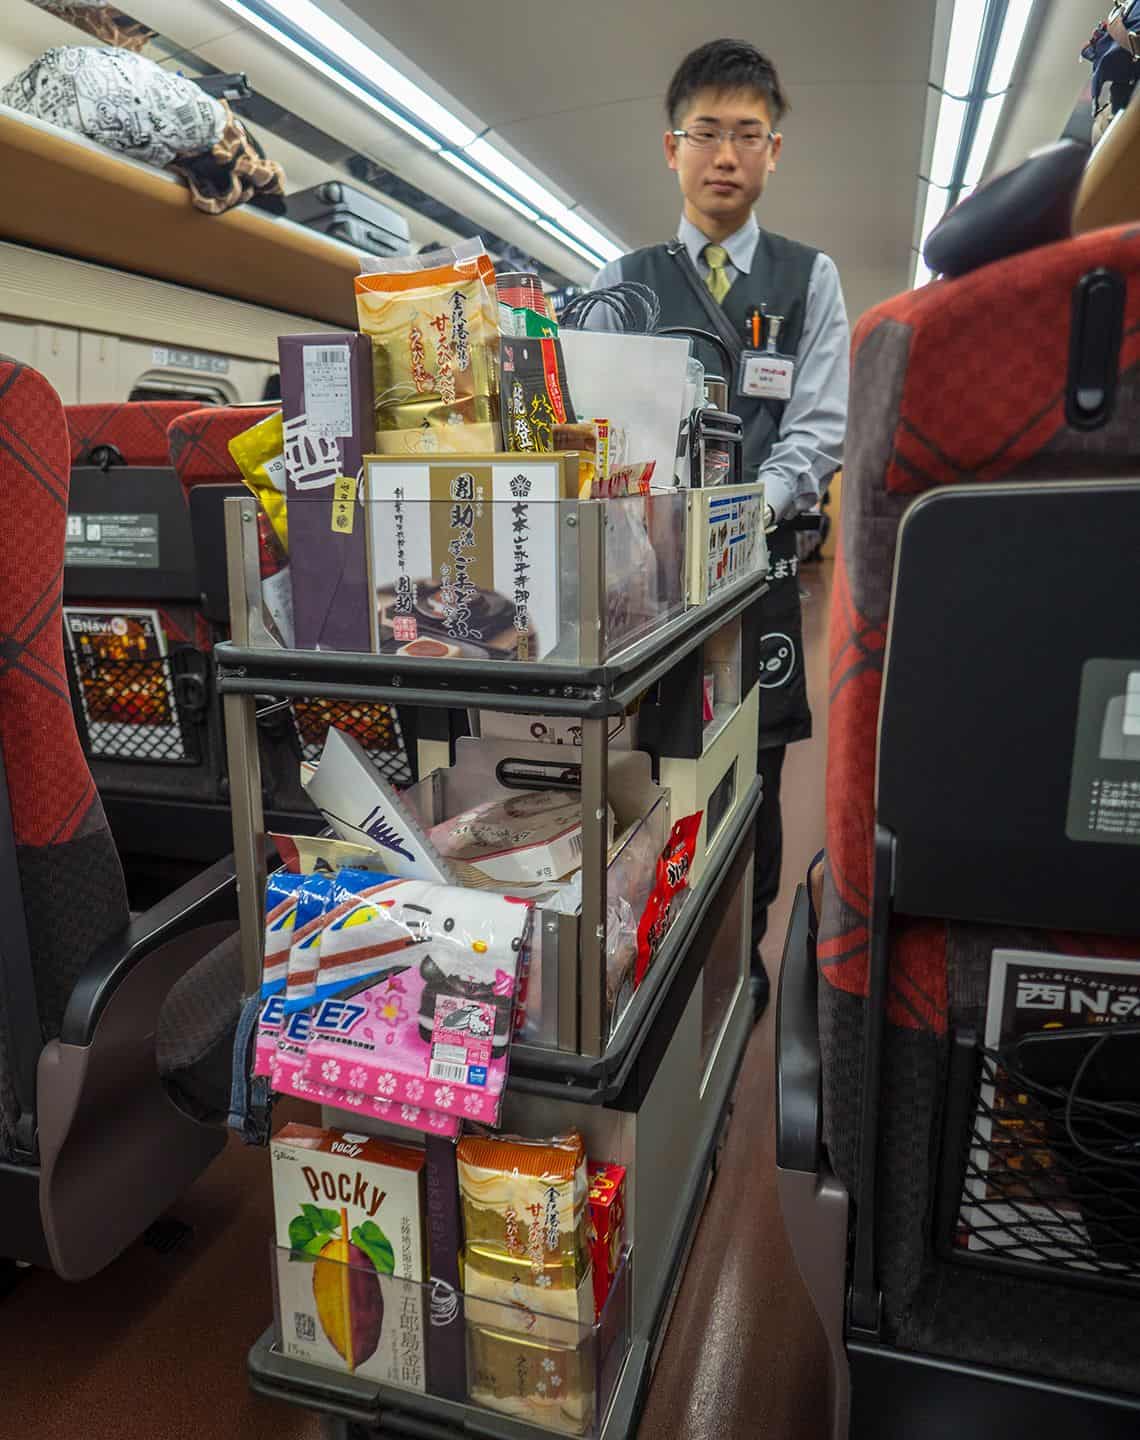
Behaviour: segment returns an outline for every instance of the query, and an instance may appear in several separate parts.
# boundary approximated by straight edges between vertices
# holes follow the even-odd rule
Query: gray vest
[[[623,257],[621,264],[622,280],[644,283],[656,292],[661,302],[661,327],[684,326],[714,331],[728,329],[738,340],[735,355],[743,345],[750,314],[754,307],[785,318],[777,346],[781,353],[797,356],[803,330],[808,286],[818,251],[761,229],[750,273],[739,273],[720,308],[705,291],[704,303],[687,278],[682,266],[690,269],[690,262],[679,243],[651,246]],[[785,402],[752,399],[735,395],[735,375],[726,377],[730,383],[729,409],[740,416],[744,426],[744,470],[746,480],[766,460],[777,437]],[[697,353],[712,373],[721,373],[724,361],[707,346],[700,346]]]

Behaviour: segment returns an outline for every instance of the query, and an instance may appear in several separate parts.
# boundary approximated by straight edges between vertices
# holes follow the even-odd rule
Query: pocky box
[[[498,895],[410,880],[382,881],[371,875],[354,908],[339,915],[326,931],[313,1027],[303,1076],[309,1080],[340,1086],[348,1076],[353,1089],[452,1116],[497,1123],[505,1079],[506,1054],[513,1029],[520,958],[529,939],[530,905]]]
[[[282,871],[269,875],[266,888],[264,954],[261,994],[262,1002],[255,1045],[253,1075],[258,1076],[271,1076],[284,1013],[284,995],[298,900],[304,877]]]
[[[371,644],[365,530],[359,499],[363,455],[373,449],[372,380],[372,347],[366,335],[324,334],[281,336],[278,342],[282,393],[284,468],[288,499],[290,561],[296,646],[307,649],[367,650]]]
[[[422,1285],[429,1277],[425,1224],[424,1151],[363,1135],[292,1124],[280,1131],[271,1143],[278,1254],[278,1292],[283,1352],[305,1360],[421,1391],[424,1387],[424,1293]]]

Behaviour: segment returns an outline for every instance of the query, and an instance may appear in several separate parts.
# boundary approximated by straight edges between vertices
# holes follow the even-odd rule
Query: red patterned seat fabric
[[[1140,454],[1140,227],[1125,227],[1042,248],[900,296],[865,314],[854,335],[840,546],[831,613],[826,845],[828,868],[818,956],[823,980],[856,997],[867,995],[877,728],[898,523],[914,496],[934,486],[1038,478],[1044,475],[1113,473]],[[1115,415],[1094,433],[1069,428],[1065,414],[1071,293],[1082,276],[1102,266],[1117,271],[1128,284]],[[898,923],[892,952],[889,1018],[898,1025],[942,1032],[946,1023],[946,932],[943,924],[913,921]],[[1087,953],[1120,953],[1120,943],[1081,939]]]
[[[61,607],[64,544],[70,470],[67,427],[59,398],[42,374],[0,357],[0,522],[7,542],[0,549],[0,736],[11,806],[24,908],[31,945],[40,1015],[45,1039],[57,1033],[74,980],[98,946],[126,925],[128,910],[122,871],[76,730],[64,661]],[[6,1151],[12,1117],[8,1089],[0,1076],[0,1153]]]
[[[195,409],[173,420],[167,431],[169,454],[185,493],[198,484],[241,483],[241,475],[228,450],[228,441],[281,409],[279,404],[245,407],[208,407]]]
[[[80,404],[64,407],[70,434],[70,464],[79,464],[98,446],[113,445],[127,465],[160,467],[170,465],[167,437],[168,426],[179,416],[199,408],[198,401],[172,400],[171,401]]]

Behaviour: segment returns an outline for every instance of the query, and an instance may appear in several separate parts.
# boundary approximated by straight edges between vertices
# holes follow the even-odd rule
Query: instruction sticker
[[[157,513],[93,514],[71,515],[67,516],[65,555],[65,566],[90,566],[103,568],[156,569],[159,565],[159,518]]]
[[[1095,843],[1140,845],[1140,659],[1129,661],[1093,659],[1083,666],[1075,748],[1072,766],[1066,833],[1071,840]]]
[[[303,351],[304,386],[307,423],[312,432],[323,438],[340,438],[350,436],[353,431],[353,411],[349,348],[346,344],[305,347]]]

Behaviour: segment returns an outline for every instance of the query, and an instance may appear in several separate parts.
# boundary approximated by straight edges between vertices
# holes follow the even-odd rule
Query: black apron
[[[802,619],[799,590],[796,533],[789,525],[780,525],[768,537],[770,564],[769,589],[761,604],[761,635],[759,661],[760,707],[759,748],[784,745],[811,737],[812,721],[807,692],[803,650]]]

